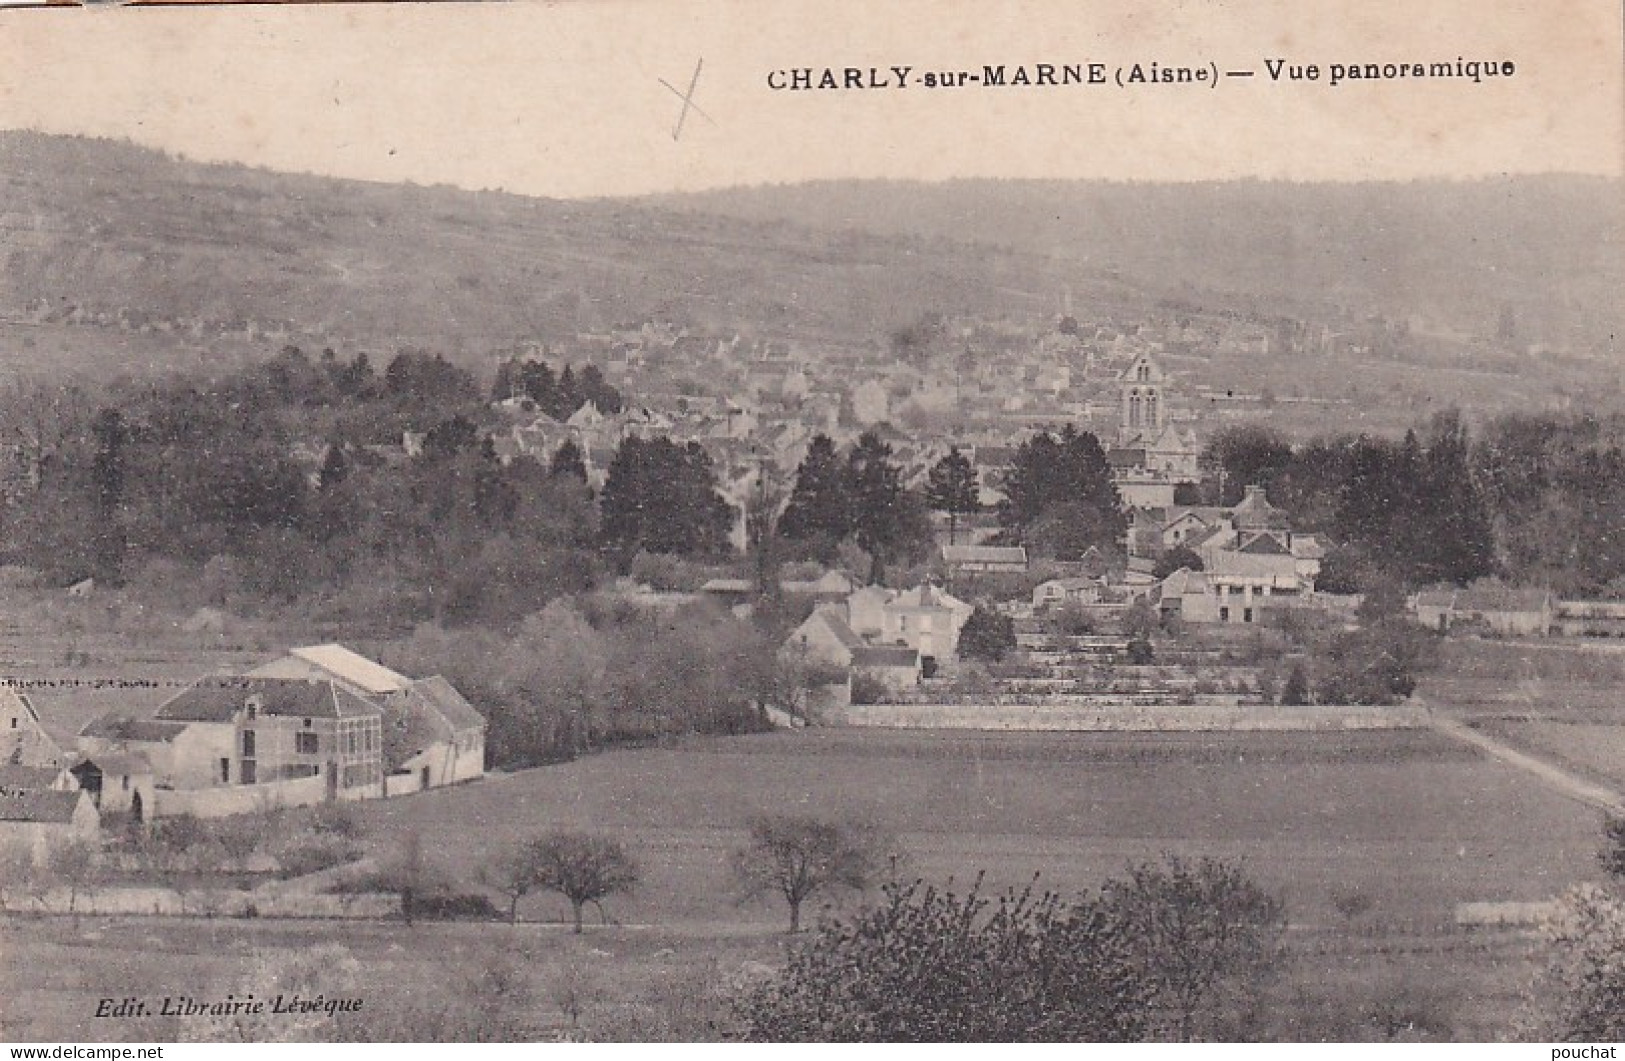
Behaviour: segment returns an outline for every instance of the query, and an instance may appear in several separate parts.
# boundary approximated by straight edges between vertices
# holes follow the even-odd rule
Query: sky
[[[125,138],[202,160],[394,182],[440,183],[558,197],[616,196],[835,178],[1393,179],[1541,172],[1625,174],[1625,56],[1618,0],[1500,0],[1224,2],[820,0],[588,0],[516,3],[52,9],[0,11],[0,127]],[[1253,77],[1174,85],[876,89],[792,92],[768,87],[774,71],[827,68],[911,66],[911,74],[1042,63],[1103,63],[1109,78],[1135,63],[1254,71]],[[1330,85],[1330,64],[1455,62],[1514,63],[1512,77],[1353,81]],[[1271,80],[1265,59],[1321,68],[1319,81]],[[681,137],[672,134],[696,65],[703,63]]]

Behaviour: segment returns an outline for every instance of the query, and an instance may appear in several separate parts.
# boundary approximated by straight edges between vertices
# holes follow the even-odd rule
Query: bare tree
[[[421,832],[413,827],[403,837],[399,853],[384,873],[392,889],[399,895],[404,922],[409,926],[414,924],[418,906],[426,887],[426,874]]]
[[[101,869],[98,850],[92,843],[81,838],[73,838],[54,848],[48,858],[48,873],[52,879],[69,890],[69,910],[77,926],[78,918],[77,902],[80,896],[93,894],[101,879]]]
[[[519,901],[537,887],[539,874],[534,844],[526,844],[519,847],[499,854],[479,869],[478,878],[480,882],[500,892],[508,901],[508,913],[510,924],[517,924],[517,908]]]
[[[608,896],[629,891],[640,881],[639,867],[620,842],[612,838],[583,833],[557,832],[543,837],[532,844],[529,852],[535,866],[535,885],[541,889],[561,893],[571,902],[574,920],[574,932],[581,933],[583,926],[583,907],[590,901],[603,913],[602,900]]]
[[[23,895],[29,893],[36,874],[32,853],[29,848],[20,843],[8,843],[0,847],[0,911],[10,912],[13,903]]]
[[[895,844],[875,827],[864,823],[841,823],[800,815],[760,815],[750,822],[748,842],[733,855],[733,869],[746,900],[765,894],[780,894],[790,907],[790,933],[800,931],[802,906],[814,895],[838,889],[861,890],[873,885],[900,857]]]

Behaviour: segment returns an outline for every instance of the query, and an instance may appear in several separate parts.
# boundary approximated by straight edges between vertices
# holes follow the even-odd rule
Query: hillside
[[[944,184],[830,182],[664,197],[665,205],[753,219],[791,217],[817,227],[946,236],[982,241],[1166,285],[1227,295],[1281,312],[1324,312],[1329,308],[1413,318],[1471,335],[1494,336],[1504,310],[1511,308],[1518,339],[1594,355],[1612,353],[1608,338],[1625,330],[1625,186],[1602,178],[1549,176],[1472,181],[1312,185],[1253,181],[1178,185],[1066,182],[955,181]]]
[[[48,302],[56,320],[76,305],[84,316],[125,314],[138,324],[161,321],[192,338],[239,331],[248,320],[342,346],[430,345],[454,353],[479,354],[524,340],[566,338],[583,329],[656,318],[732,333],[738,331],[811,343],[868,344],[928,309],[1031,313],[1052,306],[1069,270],[1040,255],[989,252],[902,237],[822,233],[781,223],[697,216],[625,201],[560,202],[441,188],[373,184],[195,164],[112,142],[0,133],[0,227],[8,253],[0,277],[0,315],[15,319]],[[1108,302],[1139,302],[1139,292],[1110,283],[1095,285],[1092,296]]]
[[[121,142],[0,132],[0,377],[18,372],[194,369],[272,353],[284,343],[386,354],[411,345],[439,350],[485,371],[494,352],[537,340],[569,351],[579,333],[658,319],[707,333],[789,341],[810,358],[835,349],[885,351],[888,334],[931,310],[1040,328],[1066,304],[1080,317],[1134,323],[1193,307],[1214,315],[1298,316],[1314,330],[1357,331],[1378,315],[1411,338],[1353,363],[1343,352],[1228,356],[1203,349],[1174,358],[1182,379],[1218,389],[1354,399],[1351,424],[1400,429],[1442,402],[1482,411],[1580,402],[1606,409],[1625,403],[1612,344],[1625,312],[1625,224],[1617,186],[1579,178],[1514,179],[1466,184],[1323,186],[1246,183],[1192,187],[1023,182],[813,184],[644,200],[545,201],[501,193],[359,182],[188,162]],[[1489,342],[1507,321],[1511,342]]]

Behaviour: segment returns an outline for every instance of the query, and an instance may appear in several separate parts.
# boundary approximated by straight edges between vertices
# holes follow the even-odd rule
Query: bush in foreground
[[[976,885],[967,896],[919,883],[883,885],[883,901],[850,919],[823,922],[777,977],[747,992],[735,1010],[749,1036],[771,1041],[1104,1041],[1220,1039],[1239,1040],[1257,1032],[1263,990],[1280,970],[1285,919],[1281,902],[1228,863],[1210,859],[1189,861],[1173,856],[1134,867],[1093,895],[1070,902],[1033,888],[988,900]]]
[[[737,1005],[749,1037],[769,1041],[813,1042],[1132,1041],[1143,1037],[1148,1000],[1122,929],[1099,902],[1066,903],[1052,893],[1021,892],[987,900],[975,886],[965,895],[918,883],[883,885],[884,901],[848,922],[826,922],[792,957],[783,975],[746,995]]]

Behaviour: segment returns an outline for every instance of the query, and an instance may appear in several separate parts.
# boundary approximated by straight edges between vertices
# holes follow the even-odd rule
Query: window
[[[251,785],[256,783],[256,764],[254,760],[244,760],[242,764],[241,773],[241,783],[245,785]]]
[[[19,728],[19,720],[16,716],[12,716],[10,720],[10,728],[15,729]]]
[[[318,754],[319,749],[318,735],[314,732],[297,732],[296,737],[296,753],[306,755]]]
[[[246,730],[242,732],[242,757],[247,758],[255,757],[256,752],[256,735],[254,730]]]
[[[219,761],[219,773],[221,783],[230,783],[230,762],[229,758],[221,758]]]
[[[1243,612],[1243,622],[1248,623],[1253,622],[1253,608],[1246,608]]]
[[[1219,612],[1219,619],[1222,621],[1228,622],[1230,618],[1230,609],[1227,607],[1220,607]]]

